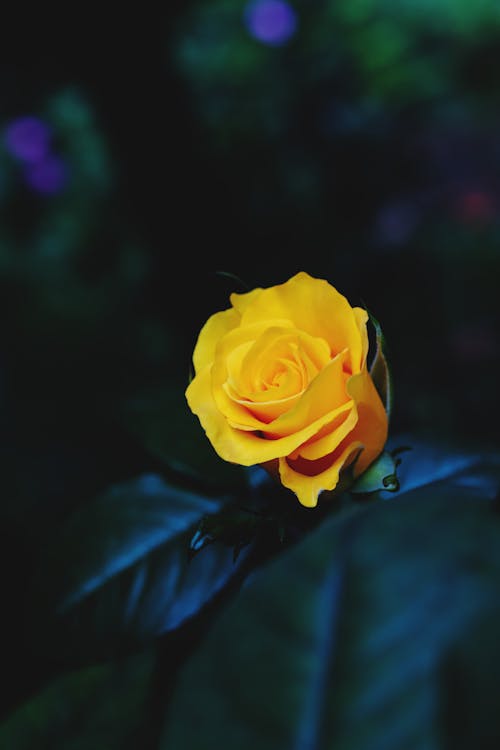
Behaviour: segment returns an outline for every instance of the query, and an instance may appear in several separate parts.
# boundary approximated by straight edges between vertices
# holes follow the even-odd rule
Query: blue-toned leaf
[[[447,696],[442,673],[451,650],[465,646],[478,619],[494,616],[493,630],[500,628],[500,519],[493,502],[500,483],[500,460],[496,458],[456,462],[443,456],[437,461],[437,448],[430,481],[411,482],[410,453],[405,454],[407,490],[391,495],[393,501],[358,505],[357,513],[348,508],[327,520],[294,547],[256,573],[227,608],[184,670],[166,720],[163,748],[209,750],[218,746],[266,750],[390,750],[456,747],[442,744],[445,736],[451,741],[455,735],[440,721]],[[481,736],[499,736],[500,711],[479,711],[477,699],[472,716],[485,715],[492,726],[481,728]],[[500,655],[491,648],[491,639],[485,639],[483,659],[490,660],[492,673],[500,674]],[[464,661],[462,679],[466,684],[469,673]]]
[[[410,490],[449,480],[456,482],[461,478],[463,482],[475,483],[478,487],[482,486],[487,494],[497,485],[498,467],[500,460],[499,453],[483,447],[477,450],[465,449],[449,443],[438,442],[409,435],[400,435],[389,440],[387,448],[392,455],[396,455],[402,460],[397,469],[397,473],[400,489],[396,494],[382,492],[381,497],[396,499]]]
[[[72,516],[53,541],[52,546],[36,577],[33,609],[41,619],[41,648],[48,648],[65,663],[112,656],[123,648],[136,647],[151,638],[173,630],[195,615],[219,592],[238,570],[238,565],[234,563],[232,550],[222,545],[210,545],[192,558],[188,544],[202,518],[218,512],[224,505],[223,501],[195,494],[167,484],[156,475],[147,475],[109,491]]]

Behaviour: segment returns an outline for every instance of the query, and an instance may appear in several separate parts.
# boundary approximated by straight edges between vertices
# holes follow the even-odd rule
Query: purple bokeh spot
[[[54,156],[47,156],[46,158],[30,165],[26,167],[24,174],[25,181],[30,188],[36,192],[49,195],[61,192],[66,186],[68,179],[68,171],[66,163],[60,157]]]
[[[51,130],[48,124],[37,118],[32,116],[27,116],[13,120],[7,127],[5,133],[5,143],[7,148],[12,155],[18,159],[29,163],[38,161],[44,158],[47,154],[49,149],[51,137]]]
[[[277,46],[283,44],[295,34],[298,23],[296,12],[285,0],[252,0],[247,5],[244,12],[244,21],[248,31],[255,39],[266,44]]]
[[[415,230],[419,222],[419,217],[417,209],[410,201],[397,201],[386,205],[382,207],[378,215],[377,220],[376,232],[379,240],[385,244],[396,245],[401,245],[408,241]]]

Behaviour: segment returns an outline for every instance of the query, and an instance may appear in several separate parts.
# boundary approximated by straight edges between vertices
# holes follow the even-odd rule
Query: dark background
[[[496,442],[499,413],[498,279],[500,269],[498,95],[500,28],[494,7],[474,10],[466,4],[434,3],[432,12],[391,9],[391,3],[296,4],[298,26],[293,37],[272,46],[252,37],[244,23],[241,6],[215,2],[178,4],[146,14],[123,10],[116,16],[78,14],[64,17],[14,11],[1,31],[0,116],[4,131],[21,117],[34,116],[52,128],[52,150],[66,162],[66,183],[51,193],[30,188],[23,176],[25,165],[2,144],[0,170],[0,250],[2,402],[2,472],[16,517],[35,512],[43,519],[115,480],[136,473],[155,462],[122,418],[128,403],[141,394],[172,385],[181,399],[198,330],[209,315],[228,306],[228,294],[243,287],[218,271],[236,275],[249,287],[281,283],[300,269],[328,279],[355,304],[365,304],[381,322],[387,339],[395,383],[394,432],[415,431],[479,442]]]
[[[498,71],[500,32],[496,10],[443,2],[412,12],[403,4],[396,13],[390,2],[296,4],[298,25],[292,38],[271,46],[252,37],[243,19],[244,4],[180,3],[146,14],[123,10],[116,16],[77,14],[65,17],[13,11],[1,34],[0,116],[4,131],[21,117],[35,116],[52,128],[52,150],[66,162],[67,183],[50,194],[31,189],[23,178],[24,164],[2,143],[0,171],[0,258],[3,419],[3,475],[16,507],[60,507],[116,479],[135,474],[152,460],[123,422],[124,407],[140,393],[170,384],[182,394],[198,329],[210,314],[227,306],[230,292],[243,288],[219,271],[236,275],[249,287],[281,283],[300,269],[328,279],[355,304],[365,304],[383,325],[393,368],[396,401],[393,431],[417,431],[481,442],[497,441],[499,353],[498,339],[499,209]]]
[[[327,279],[355,305],[366,305],[380,321],[387,340],[395,387],[393,434],[409,432],[454,439],[457,445],[498,444],[500,352],[498,340],[500,252],[499,108],[500,14],[493,6],[445,1],[415,5],[389,2],[295,3],[298,25],[290,39],[271,45],[252,37],[242,18],[244,3],[170,3],[159,10],[121,7],[116,17],[79,12],[51,17],[44,11],[11,11],[0,33],[0,125],[3,135],[20,118],[33,115],[52,129],[51,149],[64,161],[68,179],[50,193],[29,186],[24,163],[10,151],[4,136],[0,148],[0,463],[3,487],[1,555],[18,571],[5,595],[14,602],[49,529],[99,490],[143,472],[159,470],[158,458],[128,421],[129,407],[168,391],[183,403],[192,350],[200,327],[211,313],[228,306],[229,293],[243,289],[232,273],[251,288],[283,282],[300,269]]]

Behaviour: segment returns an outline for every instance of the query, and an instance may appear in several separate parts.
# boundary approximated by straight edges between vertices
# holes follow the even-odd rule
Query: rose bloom
[[[198,418],[217,454],[226,461],[245,466],[262,465],[296,495],[302,506],[315,507],[321,492],[334,490],[338,485],[341,470],[351,465],[354,477],[360,475],[383,450],[387,438],[388,418],[367,366],[368,340],[366,310],[350,305],[346,298],[325,280],[300,272],[283,284],[230,296],[231,308],[211,315],[201,330],[193,353],[194,377],[185,392],[189,407]]]

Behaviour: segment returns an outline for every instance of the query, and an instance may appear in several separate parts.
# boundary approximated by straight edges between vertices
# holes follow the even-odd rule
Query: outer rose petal
[[[353,310],[361,337],[362,344],[361,361],[358,369],[362,369],[366,363],[368,353],[369,345],[367,326],[369,316],[365,310],[356,306]]]
[[[186,390],[186,398],[191,409],[198,417],[209,440],[220,457],[227,461],[246,466],[259,464],[292,454],[300,445],[314,436],[326,425],[337,419],[339,415],[353,403],[349,400],[335,409],[333,408],[307,424],[297,431],[293,430],[293,422],[289,423],[284,435],[275,439],[268,439],[248,430],[234,428],[223,415],[213,397],[212,388],[211,367],[207,366],[204,370],[197,374]],[[295,418],[300,419],[309,412],[306,404],[303,412],[299,412]],[[279,417],[274,424],[278,424],[283,417]],[[316,384],[317,377],[311,385]],[[300,406],[302,398],[296,406]],[[296,410],[290,409],[290,414]]]
[[[241,327],[271,318],[288,318],[299,330],[303,330],[314,336],[324,338],[330,345],[332,356],[347,348],[351,357],[353,372],[359,371],[364,344],[360,334],[359,323],[348,300],[325,280],[314,278],[304,272],[300,272],[283,284],[244,295],[231,294],[231,302],[242,314]]]
[[[306,507],[316,507],[320,493],[325,490],[332,490],[337,486],[341,469],[364,447],[361,442],[349,442],[349,445],[341,450],[335,451],[328,459],[331,463],[329,468],[318,474],[311,476],[306,475],[294,470],[290,465],[286,458],[280,458],[279,463],[279,473],[282,484],[294,492],[302,505]]]
[[[244,293],[234,293],[230,295],[230,300],[233,306],[237,311],[242,316],[245,311],[251,304],[255,302],[258,297],[263,290],[262,288],[256,288],[251,291]]]
[[[186,391],[187,402],[199,420],[215,450],[224,460],[246,466],[261,464],[280,476],[282,484],[293,491],[303,506],[315,507],[321,492],[335,489],[342,469],[355,460],[354,475],[360,475],[383,450],[387,437],[387,415],[367,369],[368,348],[367,311],[351,307],[347,299],[326,281],[301,272],[281,285],[231,296],[232,307],[209,317],[200,333],[192,356],[196,374]],[[295,329],[299,338],[289,350],[286,344]],[[320,340],[324,342],[324,351],[316,362],[321,349]],[[299,337],[312,336],[317,343]]]
[[[212,397],[219,411],[227,420],[229,425],[239,430],[260,430],[264,436],[258,439],[275,445],[273,458],[285,455],[315,435],[323,426],[331,421],[332,414],[340,407],[351,401],[345,386],[347,376],[343,370],[345,354],[341,353],[334,359],[317,375],[296,403],[286,412],[274,420],[267,423],[260,420],[245,407],[231,399],[215,377],[213,367],[211,380],[212,386]],[[294,447],[284,450],[279,439],[294,436]],[[198,375],[192,384],[198,379]]]
[[[368,371],[364,369],[360,374],[351,377],[346,388],[356,404],[357,420],[353,428],[330,453],[314,461],[307,460],[299,456],[297,459],[281,458],[279,464],[279,471],[282,484],[292,490],[302,504],[308,507],[315,507],[320,493],[325,490],[334,490],[338,483],[340,471],[362,449],[355,464],[354,475],[359,476],[382,451],[387,439],[388,422],[386,413]]]
[[[202,328],[198,336],[193,355],[193,361],[195,372],[198,372],[213,361],[215,354],[215,349],[218,342],[223,336],[231,330],[239,325],[241,318],[240,314],[235,309],[231,308],[226,310],[216,313],[209,318]]]
[[[347,386],[348,391],[357,404],[358,412],[358,422],[352,433],[348,436],[349,440],[360,440],[363,444],[364,448],[357,461],[353,476],[357,476],[367,469],[368,467],[382,451],[387,440],[388,432],[388,417],[369,372],[365,369],[364,371],[350,379]]]

